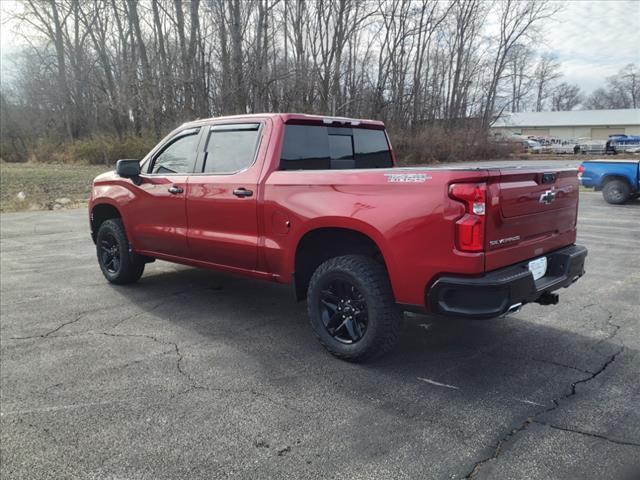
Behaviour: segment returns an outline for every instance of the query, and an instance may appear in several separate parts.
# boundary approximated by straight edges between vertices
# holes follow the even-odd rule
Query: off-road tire
[[[331,354],[346,361],[360,362],[372,359],[389,351],[397,341],[402,327],[402,313],[395,301],[386,269],[380,262],[363,255],[347,255],[329,259],[320,265],[314,273],[309,284],[307,296],[309,317],[314,331],[320,342]],[[349,281],[359,292],[365,300],[368,314],[366,329],[360,340],[351,344],[344,344],[333,338],[322,321],[322,309],[321,300],[322,290],[327,288],[331,280]]]
[[[102,273],[109,282],[116,284],[129,284],[138,281],[144,272],[145,264],[143,259],[130,250],[130,246],[122,220],[118,218],[105,220],[99,228],[96,238],[96,247],[98,260]],[[106,265],[105,257],[103,248],[108,243],[115,243],[119,261],[117,268],[113,268],[113,263]]]
[[[606,202],[613,204],[622,204],[626,202],[629,198],[631,193],[628,183],[622,180],[616,179],[612,179],[607,182],[603,188],[603,196]]]

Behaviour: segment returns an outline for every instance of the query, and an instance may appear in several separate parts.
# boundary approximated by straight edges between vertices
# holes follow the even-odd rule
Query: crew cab
[[[383,122],[296,114],[257,114],[206,119],[184,124],[169,134],[141,160],[119,160],[116,169],[94,179],[89,207],[91,231],[103,275],[114,284],[137,282],[148,262],[158,259],[291,285],[295,298],[306,299],[312,327],[319,340],[334,356],[358,362],[389,350],[399,335],[403,309],[440,315],[484,319],[514,312],[527,303],[555,304],[559,299],[556,290],[570,285],[583,275],[586,248],[575,244],[579,185],[575,169],[469,167],[451,168],[398,168]]]
[[[601,191],[606,202],[613,204],[622,204],[626,202],[631,198],[636,197],[640,194],[640,161],[631,159],[625,160],[613,160],[606,159],[602,160],[591,160],[583,162],[578,169],[578,175],[583,186],[593,188],[597,191]]]

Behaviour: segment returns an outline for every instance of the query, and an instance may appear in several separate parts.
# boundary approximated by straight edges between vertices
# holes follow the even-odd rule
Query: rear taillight
[[[581,164],[578,168],[578,178],[581,178],[585,170],[585,167],[582,165]]]
[[[465,204],[465,215],[456,222],[456,242],[458,250],[473,252],[484,251],[484,245],[485,220],[486,204],[486,183],[460,183],[450,185],[449,192],[450,197]]]

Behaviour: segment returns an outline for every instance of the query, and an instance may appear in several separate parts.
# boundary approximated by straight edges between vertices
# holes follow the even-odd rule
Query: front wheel
[[[369,257],[358,255],[348,255],[330,259],[321,264],[312,276],[308,290],[308,311],[312,326],[316,335],[325,348],[336,357],[349,361],[363,361],[382,354],[391,349],[397,340],[401,329],[402,314],[395,302],[386,270],[383,265]]]
[[[631,192],[628,183],[622,180],[613,179],[607,182],[603,189],[603,196],[606,202],[613,204],[622,204],[626,202],[630,196]]]
[[[142,276],[145,265],[144,261],[136,255],[130,252],[129,243],[122,221],[119,219],[110,219],[103,222],[98,231],[96,239],[97,256],[100,267],[103,274],[108,281],[115,284],[123,284],[134,283]]]

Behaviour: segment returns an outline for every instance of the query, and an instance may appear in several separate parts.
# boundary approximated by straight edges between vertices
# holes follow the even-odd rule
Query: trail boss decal
[[[383,174],[386,176],[389,183],[422,183],[433,178],[425,174],[416,174],[395,173],[391,174]]]

